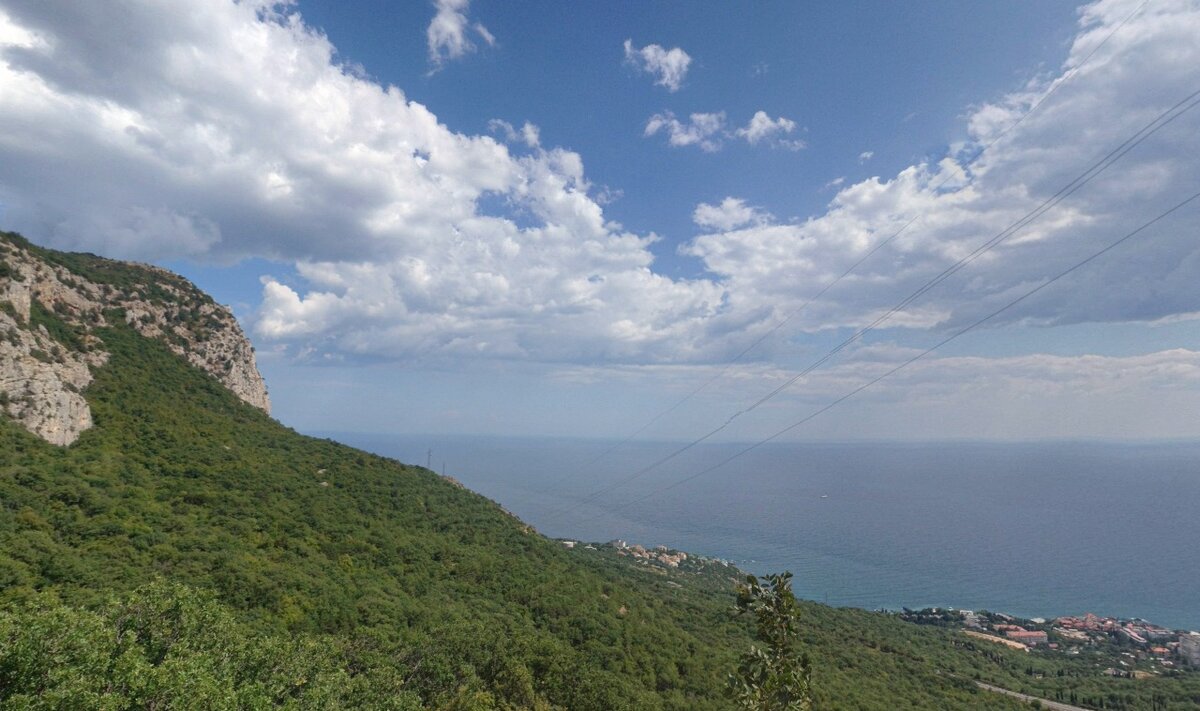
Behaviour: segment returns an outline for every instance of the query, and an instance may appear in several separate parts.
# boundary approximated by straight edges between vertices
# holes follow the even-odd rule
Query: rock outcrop
[[[90,255],[66,254],[38,248],[16,235],[0,232],[0,409],[32,432],[54,444],[68,445],[92,425],[91,411],[82,393],[92,381],[92,369],[102,367],[109,357],[96,329],[109,325],[112,318],[121,318],[144,336],[163,341],[174,353],[213,376],[243,401],[268,413],[270,406],[265,384],[256,366],[254,351],[231,312],[179,276],[154,266],[117,262]],[[53,333],[45,327],[47,323],[56,324]]]

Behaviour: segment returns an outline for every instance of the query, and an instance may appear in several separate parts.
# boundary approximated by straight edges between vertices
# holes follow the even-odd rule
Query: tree
[[[798,608],[791,587],[792,573],[766,575],[763,583],[754,575],[748,575],[745,583],[738,586],[737,613],[754,615],[757,637],[763,646],[754,645],[742,656],[737,673],[729,675],[728,692],[738,706],[749,711],[810,711],[812,707],[810,662],[807,654],[798,653]]]

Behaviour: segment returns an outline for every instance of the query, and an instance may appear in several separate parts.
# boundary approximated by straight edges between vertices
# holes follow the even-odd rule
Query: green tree
[[[791,586],[792,573],[765,575],[765,584],[753,575],[748,575],[745,583],[738,586],[737,609],[739,614],[750,614],[754,616],[757,637],[763,646],[754,645],[743,655],[737,673],[729,675],[728,690],[730,695],[740,708],[752,711],[808,711],[812,709],[811,682],[811,666],[807,654],[800,654],[797,648],[798,630],[798,608]]]

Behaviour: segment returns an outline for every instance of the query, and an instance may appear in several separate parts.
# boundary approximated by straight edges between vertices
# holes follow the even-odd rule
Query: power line
[[[1199,89],[1162,113],[1033,210],[1006,228],[968,255],[946,269],[868,325],[862,328],[791,378],[762,397],[758,401],[728,417],[724,423],[646,466],[574,503],[560,513],[568,513],[601,495],[633,480],[700,444],[725,429],[741,416],[758,408],[831,359],[847,347],[878,327],[904,308],[971,262],[1009,238],[1085,185],[1135,147],[1200,102]]]
[[[639,499],[620,506],[617,511],[623,510],[638,500],[645,500],[675,488],[713,471],[803,425],[840,404],[923,358],[945,345],[1011,309],[1051,285],[1111,251],[1192,202],[1200,198],[1200,192],[1196,192],[1137,228],[1009,302],[1000,308],[962,328],[936,344],[786,427],[715,464],[668,485],[652,491]]]
[[[1151,136],[1200,103],[1200,90],[1196,90],[1160,114],[1058,191],[1035,208],[990,239],[934,277],[868,325],[860,329],[811,364],[752,404],[732,414],[726,421],[702,436],[676,449],[648,465],[596,491],[553,515],[569,513],[594,499],[643,475],[702,443],[730,426],[736,419],[758,408],[830,360],[847,347],[869,333],[969,264],[1005,241],[1086,185],[1129,152]]]
[[[682,398],[658,413],[629,435],[610,446],[582,465],[585,470],[637,437],[663,418],[724,377],[729,370],[738,362],[848,276],[880,250],[897,238],[926,213],[921,212],[911,218],[896,231],[873,247],[815,294],[785,316],[738,353],[716,373]],[[1014,121],[960,166],[956,161],[953,166],[967,179],[968,186],[975,177],[966,172],[979,158],[1020,124],[1065,84],[1070,81],[1117,32],[1146,7],[1150,0],[1144,1],[1120,22],[1074,67],[1055,83],[1024,112]],[[947,184],[956,175],[949,173],[932,188],[935,193]]]

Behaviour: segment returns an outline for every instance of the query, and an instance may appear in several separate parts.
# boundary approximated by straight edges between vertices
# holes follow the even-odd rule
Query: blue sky
[[[132,0],[102,6],[0,0],[0,226],[49,245],[165,264],[233,306],[256,345],[278,418],[303,430],[623,437],[718,374],[717,380],[643,435],[658,438],[697,437],[784,382],[1050,195],[1200,84],[1200,6],[1193,0],[976,3],[626,3],[393,2]],[[823,439],[1171,439],[1200,437],[1200,392],[1200,262],[1195,205],[1158,224],[1141,238],[791,434]],[[1065,202],[718,435],[753,441],[803,417],[1046,279],[1200,189],[1200,109],[1182,115]],[[876,253],[870,251],[912,219],[912,225]]]
[[[892,174],[966,137],[961,115],[968,105],[992,98],[1061,61],[1074,30],[1076,4],[1068,2],[983,3],[933,2],[907,6],[888,2],[839,4],[747,3],[733,11],[718,4],[627,3],[617,11],[608,3],[473,3],[470,16],[498,37],[495,48],[484,48],[430,75],[424,32],[432,11],[419,3],[300,2],[304,17],[325,31],[343,59],[360,64],[376,80],[401,86],[410,97],[431,107],[452,129],[486,134],[490,119],[538,125],[544,144],[569,148],[583,155],[590,181],[622,193],[606,212],[632,230],[664,237],[653,249],[658,270],[692,277],[703,265],[676,254],[674,247],[698,232],[690,217],[695,204],[740,194],[753,204],[772,206],[783,217],[803,217],[821,211],[832,195],[829,181]],[[800,153],[731,144],[715,156],[699,151],[654,150],[643,135],[647,117],[665,110],[681,115],[725,111],[731,123],[745,123],[758,110],[797,121],[796,136],[808,144]],[[624,62],[623,42],[629,38],[638,48],[650,44],[687,50],[693,61],[680,89],[672,93]],[[865,150],[875,154],[866,162],[858,159]]]

